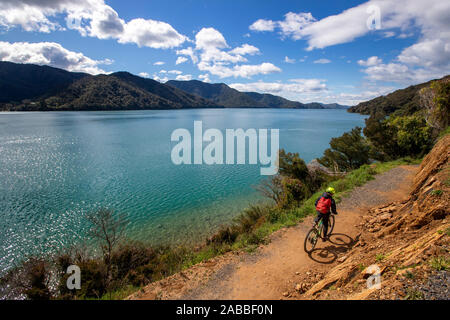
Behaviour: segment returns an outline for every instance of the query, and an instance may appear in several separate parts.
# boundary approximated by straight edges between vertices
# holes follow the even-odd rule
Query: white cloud
[[[181,55],[190,57],[192,61],[194,64],[198,62],[198,57],[195,55],[194,50],[192,47],[189,47],[184,49],[178,50],[176,52],[177,55]]]
[[[326,64],[331,63],[331,60],[323,58],[321,59],[316,60],[312,63],[319,64]]]
[[[268,74],[278,72],[282,70],[271,63],[264,63],[257,65],[237,65],[230,67],[220,64],[211,64],[200,62],[198,65],[199,70],[203,71],[207,71],[214,75],[221,77],[219,78],[235,77],[250,78],[253,76],[261,74]]]
[[[68,50],[61,46],[60,44],[52,42],[42,42],[36,43],[18,42],[14,43],[4,42],[0,42],[0,60],[18,63],[28,63],[42,65],[47,65],[63,69],[74,72],[84,72],[94,74],[107,73],[98,67],[99,65],[106,64],[110,64],[112,61],[107,59],[102,61],[95,60],[85,56],[81,53]]]
[[[166,63],[162,61],[156,61],[158,62],[154,62],[153,65],[158,66],[164,65]]]
[[[285,20],[277,22],[280,29],[280,33],[285,37],[290,37],[295,40],[302,39],[302,33],[303,29],[315,21],[315,18],[309,13],[297,13],[290,12],[285,15]]]
[[[285,96],[289,93],[301,94],[322,91],[326,91],[327,87],[323,80],[319,79],[290,79],[289,83],[273,82],[267,82],[239,83],[235,83],[228,85],[236,90],[243,91],[254,91],[264,93],[278,94],[282,94]]]
[[[164,49],[176,47],[185,42],[187,38],[176,31],[172,26],[167,23],[159,21],[140,19],[134,19],[124,25],[124,31],[119,38],[119,43],[134,43],[141,47],[145,46],[148,47],[160,49]]]
[[[139,76],[144,78],[148,78],[151,76],[146,72],[142,72],[138,74]]]
[[[221,49],[229,47],[224,37],[220,32],[213,28],[203,28],[196,34],[195,38],[196,48],[204,50],[217,49]]]
[[[198,77],[201,81],[209,83],[210,82],[211,82],[209,75],[210,74],[201,74],[203,75],[199,75],[199,77]]]
[[[372,56],[366,60],[358,60],[358,62],[357,62],[359,65],[368,67],[378,65],[382,63],[382,60],[376,56]]]
[[[287,56],[285,56],[284,62],[287,63],[288,63],[292,64],[296,62],[296,61],[295,59],[291,59]]]
[[[127,22],[120,18],[116,11],[111,7],[105,4],[104,0],[80,0],[76,1],[66,0],[42,0],[38,1],[24,0],[3,0],[0,4],[0,27],[10,29],[18,26],[27,31],[49,32],[68,28],[78,31],[83,36],[95,37],[101,39],[107,39],[112,38],[121,43],[134,43],[140,46],[163,49],[176,47],[187,41],[187,37],[178,33],[172,26],[164,22],[141,18],[133,19]],[[65,17],[66,26],[59,25],[57,17]]]
[[[178,70],[171,70],[167,72],[167,73],[171,74],[175,74],[179,75],[182,74],[182,71]]]
[[[303,37],[302,30],[316,20],[311,13],[303,13],[305,12],[297,13],[289,12],[285,15],[285,19],[280,21],[276,21],[260,19],[254,22],[249,28],[250,30],[257,31],[275,31],[273,30],[278,29],[283,38],[286,37],[290,37],[295,40],[301,39]]]
[[[169,79],[168,77],[164,77],[162,78],[156,74],[153,74],[153,80],[163,83],[167,82]]]
[[[178,57],[176,61],[176,65],[184,63],[188,61],[189,60],[185,57],[180,57],[182,56]]]
[[[253,55],[260,54],[260,50],[257,47],[247,44],[242,45],[242,46],[235,48],[229,52],[229,53],[237,55]]]
[[[251,25],[250,25],[249,29],[253,31],[272,31],[275,29],[276,25],[276,23],[275,22],[271,20],[260,19],[256,21]]]
[[[184,74],[186,75],[178,75],[176,78],[176,80],[183,81],[188,81],[192,80],[192,75],[188,74]]]
[[[203,28],[195,35],[195,48],[189,47],[181,50],[177,50],[177,54],[181,56],[189,56],[194,64],[195,63],[200,71],[208,72],[221,78],[232,77],[240,77],[249,78],[255,75],[262,74],[267,74],[282,71],[272,63],[264,62],[258,65],[240,64],[248,61],[245,55],[254,55],[260,53],[259,49],[249,44],[244,44],[231,50],[223,35],[217,30],[213,28]]]

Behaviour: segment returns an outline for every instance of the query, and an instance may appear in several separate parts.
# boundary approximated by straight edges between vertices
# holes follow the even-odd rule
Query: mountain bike
[[[314,224],[312,228],[308,232],[304,242],[304,248],[305,252],[309,253],[313,251],[316,245],[319,238],[324,238],[322,237],[323,231],[323,223],[322,219],[316,224]],[[334,228],[335,222],[334,214],[330,214],[329,219],[327,236],[331,235]]]

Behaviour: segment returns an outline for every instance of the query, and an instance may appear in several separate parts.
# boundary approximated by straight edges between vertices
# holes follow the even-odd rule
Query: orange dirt
[[[406,201],[412,189],[417,166],[400,166],[378,176],[372,181],[353,190],[338,206],[338,216],[336,216],[336,225],[329,242],[320,242],[310,256],[304,252],[303,245],[306,234],[312,224],[313,217],[309,217],[295,227],[287,228],[275,232],[270,238],[270,244],[260,246],[255,253],[233,252],[197,265],[160,281],[150,284],[127,299],[281,299],[294,299],[303,298],[302,294],[326,276],[328,272],[346,259],[346,255],[358,241],[361,233],[360,224],[362,215],[371,208],[395,201]]]

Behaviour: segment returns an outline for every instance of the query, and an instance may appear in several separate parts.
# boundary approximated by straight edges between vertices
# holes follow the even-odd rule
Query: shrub
[[[330,148],[325,150],[324,155],[318,161],[323,165],[337,172],[340,171],[347,171],[358,168],[362,165],[369,163],[369,154],[370,148],[366,140],[361,134],[361,127],[356,127],[349,132],[345,133],[340,137],[331,139],[330,144]]]

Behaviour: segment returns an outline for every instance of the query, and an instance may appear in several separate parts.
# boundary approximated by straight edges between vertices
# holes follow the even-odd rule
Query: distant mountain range
[[[167,84],[192,94],[195,94],[204,98],[212,101],[216,104],[229,108],[285,108],[308,109],[345,109],[349,107],[336,104],[331,104],[311,103],[305,104],[295,101],[291,101],[281,97],[270,94],[262,94],[254,92],[241,92],[222,83],[218,84],[213,84],[202,82],[197,80],[185,81],[180,81],[172,80],[165,83]]]
[[[75,73],[52,67],[27,64],[19,64],[8,62],[0,62],[0,110],[15,111],[53,111],[102,110],[176,109],[189,108],[230,108],[234,107],[263,108],[332,109],[348,107],[335,104],[310,103],[306,104],[285,99],[274,95],[251,92],[240,92],[224,84],[211,84],[198,81],[170,81],[164,84],[154,80],[139,77],[126,72],[118,72],[107,75],[99,75],[95,76],[83,73]]]

